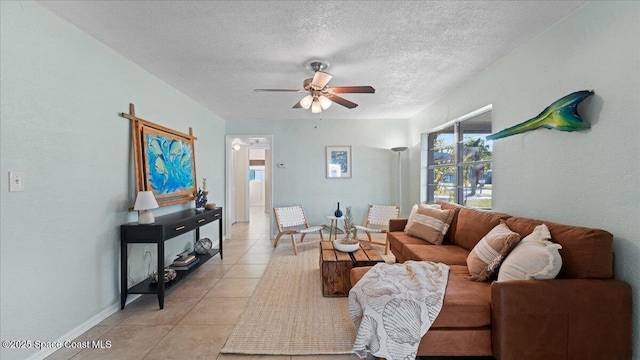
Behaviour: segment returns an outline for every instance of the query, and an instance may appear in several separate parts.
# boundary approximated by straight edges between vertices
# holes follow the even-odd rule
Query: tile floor
[[[111,341],[111,348],[74,350],[63,348],[49,356],[47,360],[70,359],[76,360],[83,359],[198,359],[243,360],[259,359],[266,360],[295,360],[318,359],[355,360],[359,357],[347,355],[317,356],[250,356],[219,354],[222,348],[243,311],[246,304],[264,272],[273,252],[273,247],[268,235],[270,214],[265,214],[263,208],[251,207],[251,222],[234,224],[232,231],[233,237],[224,242],[224,260],[216,256],[167,293],[164,310],[158,310],[157,295],[144,295],[77,338],[75,341],[98,340]]]

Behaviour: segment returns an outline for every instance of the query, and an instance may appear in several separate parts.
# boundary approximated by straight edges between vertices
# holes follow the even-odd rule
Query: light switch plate
[[[24,172],[9,172],[9,192],[21,192],[25,191],[25,176]]]

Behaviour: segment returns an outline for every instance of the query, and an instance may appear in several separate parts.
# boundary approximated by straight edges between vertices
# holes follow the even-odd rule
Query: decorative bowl
[[[333,245],[336,250],[343,252],[353,252],[359,249],[360,245],[358,241],[354,244],[346,244],[342,243],[340,239],[333,241]]]

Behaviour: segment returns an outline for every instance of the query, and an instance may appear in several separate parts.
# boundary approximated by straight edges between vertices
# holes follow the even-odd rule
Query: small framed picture
[[[326,146],[326,177],[332,179],[346,179],[351,178],[352,165],[351,164],[351,146]]]

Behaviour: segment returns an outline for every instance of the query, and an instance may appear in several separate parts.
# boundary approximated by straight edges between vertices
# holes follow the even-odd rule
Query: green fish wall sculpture
[[[585,90],[572,93],[556,101],[542,111],[538,116],[519,124],[490,135],[485,138],[489,140],[494,140],[522,133],[540,128],[555,129],[569,132],[583,130],[590,128],[590,124],[581,118],[577,111],[578,104],[588,97],[594,94],[594,90]]]

